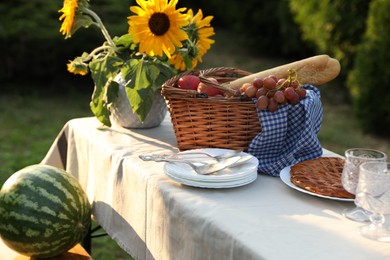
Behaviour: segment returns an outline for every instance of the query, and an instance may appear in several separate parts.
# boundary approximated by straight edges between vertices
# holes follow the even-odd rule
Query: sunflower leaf
[[[160,73],[158,76],[154,85],[155,89],[155,91],[159,89],[161,89],[162,86],[166,81],[178,73],[172,68],[172,67],[165,63],[160,61],[161,62],[156,63],[160,72]]]
[[[119,37],[115,37],[114,36],[113,41],[117,47],[122,46],[125,48],[131,48],[133,43],[133,39],[132,35],[128,34],[126,34]]]
[[[133,111],[138,115],[139,119],[143,122],[148,114],[152,106],[153,102],[153,98],[156,87],[156,82],[160,74],[160,70],[158,66],[154,63],[146,60],[138,59],[130,59],[122,69],[122,74],[127,83],[126,88],[126,92]]]
[[[98,120],[104,124],[104,125],[111,126],[111,123],[109,118],[110,114],[109,110],[108,105],[113,102],[118,94],[118,83],[114,82],[113,80],[118,73],[123,62],[120,58],[113,56],[106,56],[106,57],[99,59],[94,60],[88,64],[91,72],[91,75],[95,85],[95,87],[90,104],[91,110]]]

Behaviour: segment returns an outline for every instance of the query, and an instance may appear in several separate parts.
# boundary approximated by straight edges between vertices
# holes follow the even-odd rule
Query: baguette
[[[340,65],[339,61],[326,55],[318,55],[312,57],[301,60],[266,70],[243,77],[227,83],[223,84],[224,86],[229,88],[238,89],[245,83],[251,83],[256,78],[262,78],[266,77],[270,75],[274,75],[278,78],[288,78],[288,70],[292,69],[296,71],[298,75],[298,79],[301,84],[306,84],[321,85],[326,83],[332,80],[337,77],[340,72]]]

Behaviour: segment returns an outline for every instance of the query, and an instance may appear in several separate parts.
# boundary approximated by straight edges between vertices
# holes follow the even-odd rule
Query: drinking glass
[[[352,194],[356,194],[356,189],[358,184],[359,176],[359,167],[362,163],[374,161],[386,162],[388,156],[383,152],[371,149],[361,148],[353,148],[345,151],[345,161],[343,170],[342,175],[342,184],[345,189]],[[351,220],[359,222],[368,222],[369,218],[368,216],[370,213],[362,209],[357,201],[354,200],[356,206],[353,210],[345,209],[342,213],[345,217]]]
[[[356,192],[356,200],[358,201],[362,208],[372,212],[369,218],[371,223],[363,226],[359,228],[359,232],[365,237],[382,242],[390,242],[390,228],[384,226],[385,219],[384,214],[390,214],[390,163],[382,162],[368,162],[360,165],[360,170],[358,186]]]

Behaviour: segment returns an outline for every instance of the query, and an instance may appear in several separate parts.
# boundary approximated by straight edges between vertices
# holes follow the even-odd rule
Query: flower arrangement
[[[195,15],[192,9],[182,8],[177,8],[178,0],[136,0],[138,6],[131,6],[130,11],[134,14],[128,17],[129,32],[121,36],[112,38],[98,15],[90,9],[89,0],[64,0],[62,9],[58,10],[62,14],[59,19],[62,23],[60,31],[67,39],[82,27],[97,26],[101,31],[105,39],[101,46],[97,47],[89,53],[84,53],[67,64],[68,71],[75,74],[84,75],[90,73],[95,86],[90,105],[91,110],[98,120],[107,126],[111,126],[110,117],[110,106],[115,100],[118,95],[119,84],[115,81],[115,77],[120,73],[126,84],[126,93],[134,113],[143,121],[149,113],[153,100],[153,93],[161,88],[162,83],[181,71],[195,68],[198,62],[202,62],[202,57],[210,48],[214,41],[208,37],[214,35],[214,29],[210,25],[213,16],[204,17],[201,8]]]

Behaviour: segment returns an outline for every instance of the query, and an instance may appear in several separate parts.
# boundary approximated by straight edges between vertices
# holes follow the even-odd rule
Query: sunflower
[[[163,56],[163,52],[169,59],[175,51],[177,47],[182,47],[182,41],[187,39],[188,37],[187,33],[181,28],[188,24],[187,15],[182,13],[187,9],[185,8],[180,8],[176,10],[176,5],[179,0],[172,0],[168,2],[168,0],[136,0],[139,6],[131,6],[129,10],[136,14],[128,18],[129,28],[129,32],[133,37],[134,43],[139,43],[139,51],[147,54],[151,56]]]
[[[69,61],[69,63],[67,65],[67,70],[72,73],[78,75],[76,74],[83,76],[87,74],[88,74],[89,70],[88,69],[88,65],[83,61],[82,57],[78,57],[73,60],[74,61]]]
[[[214,31],[213,27],[210,26],[210,23],[213,18],[213,16],[208,16],[203,19],[203,15],[202,10],[199,9],[197,14],[194,17],[192,9],[189,9],[188,12],[191,18],[190,23],[194,23],[196,28],[197,28],[197,41],[196,46],[197,44],[199,54],[198,57],[198,61],[202,62],[202,56],[209,50],[211,46],[211,45],[216,41],[208,38],[212,36],[215,34]]]
[[[60,16],[59,21],[64,20],[61,26],[60,31],[63,35],[66,35],[66,38],[71,37],[71,30],[74,24],[76,11],[78,7],[78,0],[64,0],[63,7],[58,11],[64,13]]]
[[[210,26],[210,23],[213,18],[212,16],[208,16],[203,19],[203,12],[199,9],[197,14],[194,17],[192,9],[189,9],[187,14],[189,15],[189,24],[186,29],[188,34],[191,36],[187,43],[193,51],[189,53],[185,59],[180,52],[174,55],[169,59],[170,63],[174,65],[176,70],[184,70],[188,67],[188,63],[185,62],[186,59],[192,59],[190,69],[197,67],[198,62],[202,62],[202,57],[208,50],[215,41],[209,38],[210,37],[215,34],[213,27]]]
[[[64,0],[62,10],[61,8],[58,12],[64,13],[60,16],[59,21],[63,20],[63,22],[61,26],[60,31],[64,36],[65,34],[65,38],[68,38],[72,36],[72,32],[73,32],[78,28],[75,28],[77,23],[80,18],[77,14],[80,14],[88,8],[88,1],[90,0]],[[77,25],[80,26],[81,24]]]

